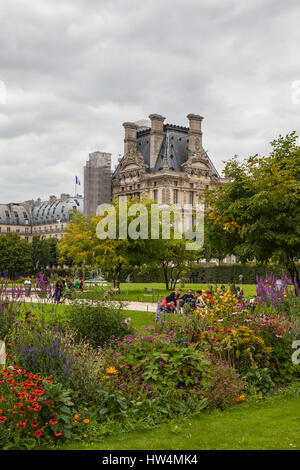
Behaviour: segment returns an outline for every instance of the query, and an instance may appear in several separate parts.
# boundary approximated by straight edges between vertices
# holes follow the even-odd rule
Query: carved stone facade
[[[212,188],[223,183],[224,179],[220,177],[218,173],[202,145],[202,131],[201,126],[203,117],[195,114],[188,114],[189,127],[178,126],[164,123],[165,118],[157,114],[150,114],[151,125],[147,128],[139,128],[138,124],[127,122],[123,124],[125,130],[124,147],[124,155],[112,176],[112,197],[124,196],[133,197],[140,197],[145,196],[164,204],[190,204],[194,206],[198,203],[203,202],[204,190]]]

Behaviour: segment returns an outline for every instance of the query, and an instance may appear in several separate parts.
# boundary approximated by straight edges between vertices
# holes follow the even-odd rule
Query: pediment
[[[191,154],[187,161],[182,165],[182,166],[184,170],[188,175],[201,177],[200,176],[206,177],[210,177],[212,172],[211,167],[208,160],[206,156],[201,153],[196,153],[196,152],[192,154]]]
[[[122,163],[121,168],[121,172],[130,170],[139,170],[144,169],[146,165],[145,164],[143,155],[139,152],[138,153],[134,153],[130,152],[125,157]]]

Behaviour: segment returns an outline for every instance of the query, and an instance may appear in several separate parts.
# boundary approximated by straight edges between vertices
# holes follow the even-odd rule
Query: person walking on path
[[[54,293],[54,297],[57,304],[59,304],[61,299],[63,289],[63,285],[61,281],[59,280],[58,280],[55,287]]]

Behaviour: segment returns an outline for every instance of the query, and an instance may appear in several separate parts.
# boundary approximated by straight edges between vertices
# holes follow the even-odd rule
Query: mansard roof
[[[83,197],[76,196],[78,197],[69,197],[64,200],[58,199],[53,202],[47,201],[41,202],[40,204],[34,203],[31,216],[32,221],[32,225],[36,225],[52,223],[65,222],[70,220],[70,216],[73,209],[77,210],[81,213],[83,213]]]
[[[156,172],[162,169],[164,158],[167,158],[168,168],[177,172],[183,172],[182,164],[186,162],[188,158],[189,128],[171,124],[164,124],[164,131],[165,135],[154,167],[150,169],[150,127],[137,132],[137,151],[142,153],[145,163],[148,167],[147,172],[150,173]],[[120,175],[120,170],[124,157],[123,157],[113,173],[112,178],[114,179],[118,179]],[[220,177],[216,169],[206,151],[204,151],[207,157],[212,170],[212,176]]]
[[[31,213],[21,204],[0,204],[0,224],[13,225],[36,225],[52,223],[65,222],[70,221],[72,210],[75,209],[82,213],[83,213],[83,197],[79,196],[75,197],[69,197],[64,200],[60,199],[57,199],[53,201],[33,202]]]

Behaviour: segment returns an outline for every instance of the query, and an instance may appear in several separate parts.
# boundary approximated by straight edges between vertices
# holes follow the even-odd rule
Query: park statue
[[[87,277],[85,280],[85,284],[88,284],[98,286],[107,286],[107,282],[102,274],[100,267],[99,269],[87,272]]]

